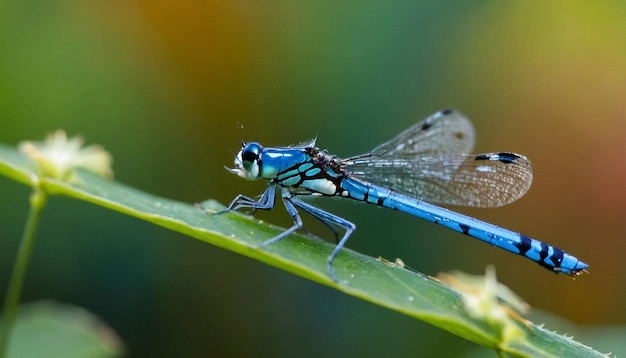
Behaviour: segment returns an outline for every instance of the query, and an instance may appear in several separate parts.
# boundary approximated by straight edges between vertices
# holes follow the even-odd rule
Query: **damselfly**
[[[295,224],[279,235],[261,244],[266,245],[279,241],[303,226],[298,209],[310,214],[331,229],[336,237],[338,243],[326,261],[333,280],[337,281],[333,266],[334,259],[357,227],[351,222],[299,199],[306,196],[335,196],[348,198],[404,212],[459,232],[534,261],[552,272],[576,276],[589,265],[558,248],[523,235],[435,205],[442,204],[478,207],[498,207],[515,201],[526,193],[532,182],[531,163],[522,155],[506,152],[469,155],[474,145],[474,128],[463,114],[453,110],[443,110],[415,124],[391,140],[377,147],[369,153],[345,159],[341,159],[315,147],[315,140],[288,147],[266,148],[255,142],[244,143],[234,162],[235,168],[227,168],[230,172],[249,180],[264,179],[269,180],[268,187],[258,200],[239,194],[223,212],[245,208],[267,210],[274,208],[276,195],[280,196]],[[341,239],[335,226],[346,229]]]

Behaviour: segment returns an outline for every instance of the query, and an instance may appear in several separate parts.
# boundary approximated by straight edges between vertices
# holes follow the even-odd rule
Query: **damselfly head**
[[[260,156],[263,148],[260,144],[253,142],[247,144],[243,141],[242,148],[235,157],[234,164],[234,168],[225,168],[230,172],[248,180],[254,180],[260,178],[261,172],[261,160]]]

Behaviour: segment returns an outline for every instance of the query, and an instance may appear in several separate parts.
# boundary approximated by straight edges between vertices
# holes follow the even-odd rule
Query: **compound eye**
[[[258,161],[263,148],[261,145],[255,142],[247,144],[242,148],[241,155],[242,162],[243,166],[246,171],[250,171],[253,167],[258,164]]]

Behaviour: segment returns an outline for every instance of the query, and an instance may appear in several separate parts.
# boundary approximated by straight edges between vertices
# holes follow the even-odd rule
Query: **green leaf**
[[[70,305],[46,301],[22,305],[15,325],[12,331],[11,342],[7,357],[63,357],[67,358],[98,357],[119,357],[123,355],[124,348],[114,331],[95,316],[82,308]]]
[[[237,213],[229,213],[215,216],[207,215],[193,205],[155,196],[113,181],[108,181],[86,171],[78,171],[74,184],[48,178],[39,178],[39,186],[51,195],[63,195],[86,201],[142,219],[200,240],[247,256],[362,299],[422,320],[505,355],[534,357],[538,356],[599,357],[603,355],[573,340],[531,324],[527,325],[512,320],[522,334],[512,338],[503,331],[502,324],[485,319],[479,319],[466,310],[462,295],[430,276],[405,269],[399,265],[389,264],[344,248],[335,261],[334,266],[339,282],[332,282],[325,262],[333,248],[333,244],[299,235],[293,235],[276,243],[258,248],[257,245],[279,234],[283,229]],[[0,172],[12,178],[30,185],[35,177],[32,163],[13,148],[0,145]],[[202,204],[207,210],[218,211],[224,207],[214,201],[208,201]]]

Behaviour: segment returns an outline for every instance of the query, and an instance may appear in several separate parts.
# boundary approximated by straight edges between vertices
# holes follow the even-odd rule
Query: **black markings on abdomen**
[[[520,235],[520,241],[519,243],[515,243],[514,246],[519,250],[521,255],[526,255],[526,254],[531,248],[532,239],[522,235]]]

